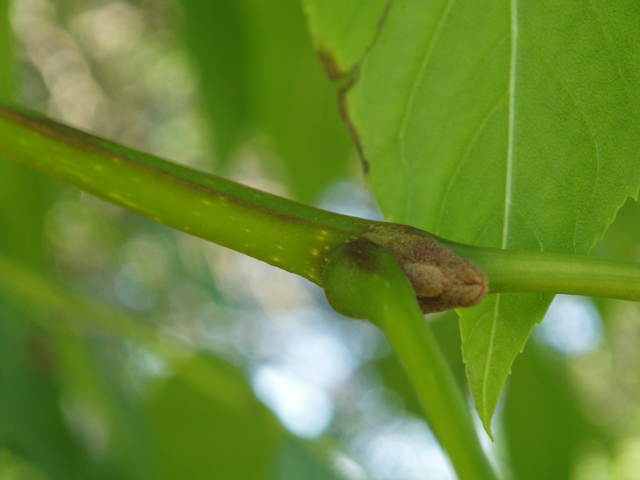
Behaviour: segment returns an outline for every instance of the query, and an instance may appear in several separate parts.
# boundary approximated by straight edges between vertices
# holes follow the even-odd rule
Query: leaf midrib
[[[509,218],[511,207],[514,146],[515,110],[516,84],[518,43],[518,8],[517,0],[511,0],[511,46],[510,63],[509,86],[509,104],[508,137],[507,164],[505,191],[505,208],[503,224],[502,247],[504,249],[508,247],[509,224]],[[491,363],[499,313],[501,295],[497,294],[496,302],[494,306],[494,311],[492,327],[488,349],[482,385],[483,423],[491,416],[487,409],[487,389],[488,377],[491,370]]]
[[[502,244],[503,249],[507,248],[508,244],[509,224],[509,219],[511,203],[514,147],[515,109],[517,62],[518,27],[517,8],[517,0],[511,0],[511,45],[510,66],[509,89],[509,109],[508,132],[507,169],[506,175],[505,198],[505,210],[503,227]]]

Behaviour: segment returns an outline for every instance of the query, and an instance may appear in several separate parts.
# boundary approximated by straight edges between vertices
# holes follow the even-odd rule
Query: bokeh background
[[[0,158],[0,480],[91,479],[254,479],[442,480],[456,477],[432,435],[398,363],[380,332],[369,324],[340,317],[328,308],[321,290],[307,281],[239,254],[154,223]],[[356,150],[338,110],[338,90],[347,80],[331,83],[309,37],[303,10],[299,0],[0,0],[0,93],[4,102],[13,102],[101,136],[280,195],[342,213],[380,220],[374,201],[365,187]],[[635,303],[559,296],[515,364],[494,423],[495,444],[478,428],[488,453],[507,479],[640,479],[640,314]],[[630,200],[595,250],[596,255],[627,260],[640,260],[640,208]],[[428,318],[462,386],[466,388],[455,311]]]

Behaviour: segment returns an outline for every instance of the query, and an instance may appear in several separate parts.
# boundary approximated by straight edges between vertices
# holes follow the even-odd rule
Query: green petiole
[[[353,317],[363,317],[369,319],[383,330],[390,343],[413,382],[432,430],[449,455],[459,478],[467,480],[496,480],[495,475],[480,445],[467,404],[438,346],[433,334],[416,303],[411,286],[393,256],[381,246],[368,241],[357,241],[341,246],[333,252],[327,263],[324,274],[327,285],[325,291],[330,304],[338,311]]]

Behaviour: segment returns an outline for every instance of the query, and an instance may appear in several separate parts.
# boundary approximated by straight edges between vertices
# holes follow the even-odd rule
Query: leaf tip
[[[495,442],[494,436],[493,436],[491,428],[491,417],[485,420],[482,420],[483,426],[485,431],[493,443],[494,442]]]

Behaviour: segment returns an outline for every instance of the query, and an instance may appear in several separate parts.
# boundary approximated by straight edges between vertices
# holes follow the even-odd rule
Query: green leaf
[[[31,264],[39,263],[42,256],[42,226],[46,201],[43,194],[47,189],[48,182],[28,168],[6,159],[0,153],[0,253],[11,256]],[[9,19],[9,0],[0,0],[0,101],[10,101],[14,99],[15,87],[15,68],[16,58],[13,48],[13,37]],[[16,197],[21,200],[16,203]]]
[[[273,473],[269,478],[272,480],[296,480],[304,478],[306,480],[338,480],[336,474],[304,448],[300,441],[292,438],[287,438],[281,445],[279,454],[275,464]]]
[[[96,469],[116,478],[143,480],[157,479],[157,468],[152,459],[151,441],[142,419],[136,407],[124,393],[115,358],[108,358],[108,349],[84,335],[78,335],[78,330],[68,331],[63,321],[53,322],[53,337],[56,341],[56,358],[58,362],[58,376],[64,389],[66,403],[76,420],[84,415],[89,419],[86,423],[94,427],[93,436],[88,440],[93,441],[94,455],[97,453]],[[104,431],[104,439],[94,432]],[[104,443],[96,447],[100,440]]]
[[[223,0],[212,2],[197,0],[180,0],[185,12],[185,26],[183,34],[190,53],[196,60],[201,79],[200,88],[207,111],[214,123],[216,151],[222,161],[226,161],[229,152],[240,141],[250,114],[249,101],[247,97],[247,52],[242,15],[238,2]]]
[[[370,0],[366,2],[355,0],[331,2],[312,0],[302,0],[309,20],[311,33],[316,42],[316,47],[331,77],[336,78],[351,71],[374,40],[379,30],[380,23],[389,4],[389,0]]]
[[[252,480],[265,480],[284,432],[270,412],[253,396],[248,386],[243,395],[239,396],[233,404],[221,403],[201,389],[196,389],[191,382],[185,381],[184,376],[200,375],[203,362],[213,362],[215,369],[225,369],[232,376],[242,379],[242,374],[222,362],[211,357],[197,357],[195,362],[186,362],[177,374],[166,380],[148,401],[146,407],[150,427],[156,441],[162,479],[213,479],[222,478]],[[211,384],[209,388],[224,388],[224,385]]]
[[[60,391],[55,380],[56,359],[53,353],[55,349],[50,338],[45,333],[28,323],[28,318],[16,312],[0,296],[0,374],[0,449],[9,449],[36,465],[53,480],[105,478],[91,468],[85,453],[74,440],[66,427],[60,407]]]
[[[634,1],[563,1],[546,4],[535,2],[434,1],[427,4],[418,0],[392,3],[377,39],[359,67],[359,77],[346,96],[348,114],[369,170],[369,182],[383,214],[388,220],[407,223],[455,241],[502,248],[586,254],[601,236],[628,195],[635,195],[640,181],[637,140],[640,135],[640,119],[637,107],[640,94],[640,54],[634,46],[640,41],[640,33],[634,20],[640,15],[640,4]],[[461,312],[461,331],[468,376],[476,406],[487,429],[512,361],[522,348],[534,324],[542,319],[552,297],[536,294],[489,296],[482,305]]]
[[[12,35],[9,17],[9,0],[0,0],[0,99],[7,100],[12,99],[14,92],[14,70],[15,58],[13,48]]]
[[[51,479],[86,479],[103,477],[92,472],[84,452],[69,434],[60,407],[60,391],[56,382],[55,344],[46,334],[31,324],[29,316],[16,311],[9,305],[4,296],[0,296],[0,450],[8,450],[25,461],[34,464]],[[11,162],[0,156],[0,252],[31,265],[40,264],[42,259],[42,229],[46,184],[41,177],[22,165]],[[4,100],[12,99],[15,91],[14,65],[15,61],[8,11],[9,1],[0,0],[0,98]]]
[[[335,88],[330,82],[313,50],[299,0],[260,1],[256,0],[218,0],[214,2],[199,0],[181,0],[186,15],[184,32],[190,52],[197,62],[200,71],[202,91],[214,129],[218,156],[223,165],[228,162],[230,153],[257,133],[269,135],[273,148],[285,167],[285,177],[298,200],[311,203],[329,183],[348,174],[348,160],[353,144],[340,117]]]
[[[507,384],[502,424],[508,444],[506,450],[509,456],[508,463],[514,478],[521,480],[562,480],[573,478],[577,452],[586,445],[596,442],[606,445],[610,443],[602,429],[590,421],[577,397],[578,389],[574,388],[567,372],[567,366],[560,358],[553,356],[533,339],[514,363],[514,375]]]
[[[615,220],[611,225],[602,239],[595,244],[594,248],[594,252],[599,256],[607,257],[636,262],[637,261],[638,243],[638,238],[640,238],[640,202],[631,198],[629,198],[623,206],[618,211]]]
[[[71,399],[108,425],[106,438],[108,454],[95,463],[98,470],[123,478],[157,478],[159,471],[166,472],[164,463],[157,461],[158,453],[152,448],[149,429],[161,434],[160,453],[173,447],[162,439],[162,435],[204,437],[205,443],[200,452],[192,450],[194,469],[204,469],[211,460],[211,473],[225,467],[244,475],[248,471],[243,459],[228,457],[229,449],[253,448],[251,442],[267,442],[258,450],[271,452],[271,459],[251,458],[259,479],[266,468],[278,478],[298,478],[310,471],[322,478],[332,478],[328,463],[329,442],[303,443],[288,436],[270,412],[255,398],[242,373],[222,360],[203,354],[194,357],[194,352],[167,338],[162,338],[139,318],[128,316],[82,297],[0,256],[0,292],[21,310],[32,313],[41,326],[53,333],[56,343],[57,376],[61,378]],[[104,361],[104,351],[95,352],[87,338],[76,334],[84,330],[91,332],[95,330],[128,340],[155,354],[177,369],[177,374],[154,391],[146,405],[146,418],[141,419],[125,400],[110,375],[96,363],[96,354]],[[206,442],[219,442],[225,445],[218,457],[201,451],[212,446]],[[169,470],[187,468],[178,464],[183,460],[166,456]],[[176,415],[169,412],[173,407],[182,411],[178,426],[165,419]],[[206,404],[205,414],[198,410],[202,404]],[[0,412],[0,439],[2,431],[2,416]],[[30,404],[13,401],[13,405]],[[181,432],[171,432],[175,428]]]

